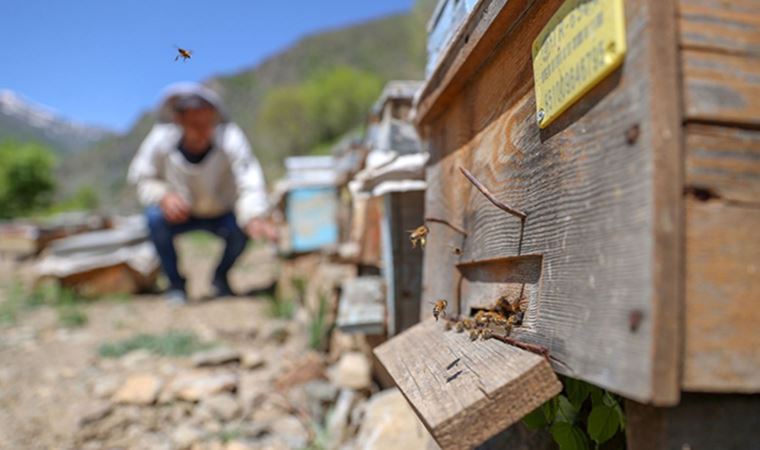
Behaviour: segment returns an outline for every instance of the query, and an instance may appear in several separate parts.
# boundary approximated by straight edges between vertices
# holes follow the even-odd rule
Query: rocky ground
[[[372,379],[367,345],[359,339],[334,334],[329,354],[310,350],[308,317],[298,308],[290,319],[273,318],[271,301],[262,297],[245,297],[200,301],[219,250],[218,243],[186,241],[182,242],[182,265],[190,275],[193,303],[185,307],[171,307],[155,296],[101,300],[80,306],[87,322],[76,327],[62,325],[60,312],[49,306],[37,307],[0,326],[0,449],[303,449],[340,448],[351,449],[424,448],[432,446],[428,435],[396,389],[381,391]],[[233,273],[232,286],[243,292],[269,284],[277,275],[277,264],[272,253],[261,249],[248,251]],[[3,260],[0,264],[0,302],[10,302],[10,284],[28,284],[28,267]]]

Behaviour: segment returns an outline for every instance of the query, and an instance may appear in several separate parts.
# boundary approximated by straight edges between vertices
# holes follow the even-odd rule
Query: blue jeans
[[[245,249],[248,238],[238,225],[234,213],[230,212],[215,218],[202,218],[192,217],[186,222],[179,224],[173,224],[168,222],[163,215],[162,210],[156,206],[150,206],[146,210],[150,238],[155,246],[164,272],[169,280],[171,289],[185,290],[185,279],[180,275],[177,265],[177,255],[174,243],[174,237],[187,232],[200,230],[209,232],[223,239],[226,245],[223,255],[215,271],[214,282],[227,282],[227,274],[235,262]]]

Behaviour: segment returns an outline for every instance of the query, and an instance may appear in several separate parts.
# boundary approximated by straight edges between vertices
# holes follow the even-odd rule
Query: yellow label
[[[554,15],[535,40],[532,49],[537,111],[537,121],[540,128],[545,128],[596,85],[622,64],[626,53],[625,20],[623,0],[567,0]]]

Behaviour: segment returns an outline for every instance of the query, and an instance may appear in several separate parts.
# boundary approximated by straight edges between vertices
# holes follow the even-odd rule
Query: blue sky
[[[196,1],[159,0],[148,1],[76,0],[72,1],[0,0],[0,89],[10,89],[35,102],[49,106],[69,119],[125,131],[142,111],[154,105],[162,88],[169,83],[182,80],[200,81],[217,74],[232,73],[251,66],[295,42],[301,37],[315,32],[411,9],[412,0],[318,0],[286,1],[236,0]],[[174,62],[174,44],[194,50],[194,58],[186,63]]]

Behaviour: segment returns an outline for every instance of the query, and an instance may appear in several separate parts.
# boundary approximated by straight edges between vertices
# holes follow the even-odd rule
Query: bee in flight
[[[442,299],[435,302],[436,303],[430,303],[434,305],[433,308],[433,315],[435,318],[437,322],[439,318],[440,317],[446,317],[446,313],[447,301]]]
[[[425,225],[422,225],[414,230],[409,231],[410,235],[410,240],[414,248],[416,248],[417,243],[420,243],[421,247],[424,248],[426,244],[427,236],[429,232],[429,228]]]
[[[181,58],[184,62],[192,58],[192,51],[175,46],[175,49],[176,47],[178,53],[175,57],[175,62],[179,60]]]

